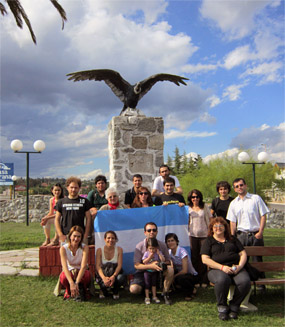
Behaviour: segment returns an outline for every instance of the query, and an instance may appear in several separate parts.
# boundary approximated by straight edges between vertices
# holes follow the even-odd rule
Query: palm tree
[[[33,41],[36,45],[36,37],[34,33],[30,22],[27,15],[26,14],[24,9],[21,4],[20,0],[5,0],[15,18],[17,26],[23,29],[23,19],[30,32]],[[60,15],[62,19],[62,30],[64,27],[64,22],[67,20],[65,11],[58,2],[57,0],[50,0],[54,7],[56,8]],[[0,1],[0,11],[3,16],[8,13],[7,12],[5,6]]]

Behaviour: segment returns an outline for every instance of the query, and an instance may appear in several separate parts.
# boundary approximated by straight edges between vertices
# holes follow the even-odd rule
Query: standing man
[[[134,254],[134,266],[137,271],[134,275],[134,278],[131,282],[130,289],[130,293],[137,294],[141,293],[144,287],[144,271],[147,269],[158,271],[162,271],[162,268],[157,264],[157,260],[148,264],[143,264],[142,260],[143,256],[147,249],[146,248],[147,240],[151,238],[156,238],[158,233],[157,225],[153,222],[148,222],[144,227],[144,233],[146,238],[142,241],[137,244]],[[165,304],[171,305],[171,301],[168,293],[174,277],[174,268],[170,265],[171,261],[168,250],[165,243],[158,240],[159,248],[165,258],[165,263],[167,264],[167,268],[164,272],[164,290],[163,288]]]
[[[171,177],[166,177],[163,182],[164,189],[164,193],[156,197],[155,201],[155,205],[159,205],[163,204],[164,205],[173,204],[177,204],[181,207],[185,205],[185,201],[184,197],[180,194],[174,192],[175,186],[175,179]]]
[[[138,191],[142,184],[142,176],[139,174],[135,174],[132,179],[133,183],[134,186],[126,192],[125,197],[125,202],[124,202],[127,207],[130,208],[138,192]]]
[[[94,244],[95,240],[94,229],[94,220],[98,210],[104,205],[108,203],[108,201],[105,196],[105,192],[107,187],[107,181],[106,177],[102,175],[98,175],[95,179],[95,185],[96,189],[89,192],[87,198],[91,204],[91,208],[90,211],[92,220],[91,221],[91,227],[89,237],[88,235],[89,240],[89,244]]]
[[[95,179],[95,183],[96,189],[89,192],[87,198],[91,204],[91,209],[90,211],[92,215],[93,220],[96,215],[98,210],[100,209],[102,205],[107,204],[108,202],[105,196],[105,192],[107,187],[107,181],[106,177],[102,175],[98,175]]]
[[[263,233],[266,223],[266,216],[269,212],[269,210],[259,195],[247,193],[247,186],[245,180],[242,178],[238,178],[233,181],[233,186],[235,191],[238,195],[230,204],[226,218],[230,221],[231,233],[233,235],[237,235],[238,240],[239,239],[243,246],[264,246]],[[262,256],[252,257],[252,261],[261,262],[262,260]],[[265,289],[264,284],[262,288]]]
[[[83,243],[88,244],[88,234],[91,227],[91,217],[90,210],[91,206],[89,201],[84,198],[79,196],[79,192],[81,185],[81,180],[76,177],[69,177],[66,182],[66,187],[68,191],[68,197],[58,200],[58,201],[55,207],[56,212],[55,221],[55,227],[58,235],[61,242],[65,242],[66,236],[70,230],[73,226],[77,225],[83,228],[84,232]],[[83,225],[86,216],[86,226]]]
[[[175,180],[176,192],[176,193],[181,194],[183,193],[182,187],[181,187],[179,182],[176,176],[174,176],[170,175],[170,168],[166,165],[164,164],[160,166],[159,171],[159,176],[155,178],[152,191],[152,196],[159,196],[159,195],[164,193],[164,189],[163,182],[166,177],[170,177],[174,179]]]

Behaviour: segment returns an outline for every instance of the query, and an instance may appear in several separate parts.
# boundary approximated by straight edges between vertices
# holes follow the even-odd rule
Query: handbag
[[[111,277],[114,273],[117,267],[117,263],[114,263],[108,262],[104,264],[103,263],[102,268],[103,274],[107,277]]]
[[[251,263],[247,262],[244,267],[248,273],[251,281],[257,281],[259,279],[261,272],[250,264]]]

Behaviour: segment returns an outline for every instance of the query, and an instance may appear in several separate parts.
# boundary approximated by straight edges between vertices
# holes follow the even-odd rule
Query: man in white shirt
[[[245,180],[242,178],[238,178],[233,181],[233,186],[235,191],[238,195],[230,204],[227,215],[226,219],[230,221],[231,233],[233,235],[237,235],[237,237],[244,246],[264,246],[263,236],[263,232],[266,224],[266,216],[269,212],[269,210],[265,204],[260,196],[255,194],[251,194],[247,192],[247,186]],[[252,257],[253,261],[261,262],[263,258],[259,256],[257,257]]]
[[[182,188],[176,176],[170,175],[170,168],[166,165],[164,164],[160,166],[159,171],[159,176],[155,178],[152,191],[152,196],[158,196],[164,193],[164,187],[163,182],[166,177],[170,177],[174,179],[175,181],[175,185],[176,189],[175,193],[182,194],[183,192]]]

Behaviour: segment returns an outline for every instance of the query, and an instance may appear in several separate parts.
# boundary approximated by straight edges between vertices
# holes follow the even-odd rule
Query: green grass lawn
[[[45,237],[42,226],[38,223],[31,223],[27,227],[25,223],[16,223],[9,222],[5,223],[0,223],[0,251],[26,248],[37,247],[41,245],[44,241]],[[52,226],[51,231],[51,239],[54,235],[54,226]]]
[[[172,306],[167,306],[163,304],[153,304],[146,306],[143,301],[145,297],[132,295],[127,291],[123,290],[118,301],[111,299],[98,300],[98,287],[96,297],[85,303],[79,303],[72,300],[65,302],[62,297],[54,297],[53,292],[57,279],[53,278],[12,276],[0,276],[1,300],[1,327],[20,326],[52,326],[70,326],[74,327],[101,326],[174,326],[234,326],[267,327],[284,326],[284,286],[268,286],[265,294],[252,295],[250,302],[257,306],[259,310],[255,313],[241,313],[238,320],[222,322],[218,318],[216,307],[216,302],[213,288],[199,289],[196,298],[190,302],[185,302],[179,293],[170,296],[174,302]],[[33,223],[28,227],[23,224],[5,223],[1,226],[1,236],[0,245],[2,250],[30,247],[35,247],[42,243],[44,238],[42,230],[39,224]],[[267,229],[264,236],[266,245],[284,245],[285,230]]]

